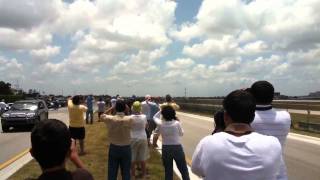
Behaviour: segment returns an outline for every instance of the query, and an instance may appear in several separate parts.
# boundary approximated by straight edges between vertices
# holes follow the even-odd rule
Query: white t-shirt
[[[134,139],[147,139],[147,138],[146,134],[145,129],[147,122],[146,116],[142,114],[143,115],[131,115],[132,120],[131,133],[131,138]]]
[[[275,111],[273,108],[269,110],[260,111],[262,110],[256,110],[255,114],[255,118],[253,122],[251,123],[251,127],[257,132],[262,134],[276,137],[280,142],[282,147],[282,150],[284,150],[286,139],[288,134],[290,130],[291,122],[290,114],[286,111]],[[286,169],[285,162],[282,160],[279,173],[277,177],[278,180],[286,180],[288,179]]]
[[[161,134],[162,138],[162,144],[165,145],[180,145],[181,137],[182,135],[183,137],[183,130],[179,121],[175,120],[169,121],[161,120],[160,117],[160,110],[153,118],[158,127],[158,132]]]
[[[105,110],[105,102],[103,101],[98,101],[97,104],[98,108],[98,112],[104,112]]]
[[[266,136],[253,132],[249,134],[238,137],[224,132],[220,132],[203,138],[197,146],[192,159],[192,171],[206,180],[275,180],[280,165],[281,153],[281,146],[278,140],[271,136]]]
[[[149,103],[151,102],[144,101],[141,103],[141,107],[142,109],[141,110],[142,114],[146,115],[146,117],[148,120],[152,118],[153,117],[150,117],[151,112],[150,107],[148,103]]]

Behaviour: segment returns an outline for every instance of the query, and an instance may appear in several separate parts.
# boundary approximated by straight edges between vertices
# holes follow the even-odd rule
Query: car
[[[48,109],[46,103],[42,100],[20,100],[22,101],[17,101],[11,106],[10,110],[7,111],[1,115],[1,120],[2,128],[3,132],[8,132],[10,127],[32,127],[41,121],[48,119]]]

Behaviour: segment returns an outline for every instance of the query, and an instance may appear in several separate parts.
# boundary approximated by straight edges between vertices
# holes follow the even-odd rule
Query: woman
[[[133,114],[131,116],[132,120],[131,133],[131,139],[132,159],[131,174],[134,178],[135,177],[135,173],[136,165],[140,167],[141,167],[142,175],[141,179],[144,179],[146,175],[146,160],[148,159],[149,155],[148,149],[147,136],[145,132],[145,128],[147,124],[147,119],[145,115],[141,113],[141,108],[142,110],[141,104],[139,101],[135,101],[132,106],[132,112]]]
[[[80,96],[78,95],[75,96],[68,100],[69,123],[69,127],[70,133],[72,138],[79,141],[80,146],[80,150],[79,155],[83,155],[85,154],[84,147],[85,132],[84,123],[84,114],[87,110],[87,107],[83,105],[81,105],[82,100]]]
[[[176,113],[173,107],[169,105],[162,107],[162,110],[157,113],[154,117],[155,122],[158,126],[159,132],[162,137],[162,157],[163,163],[165,170],[165,180],[173,180],[173,161],[174,159],[180,172],[182,176],[183,180],[190,180],[189,175],[184,153],[183,148],[180,142],[180,137],[183,136],[183,130],[179,121],[177,122]],[[160,112],[163,117],[163,122],[160,117]]]

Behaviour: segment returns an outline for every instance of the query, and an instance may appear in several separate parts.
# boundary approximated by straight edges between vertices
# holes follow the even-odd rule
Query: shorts
[[[157,126],[154,120],[148,120],[147,122],[147,126],[146,131],[148,140],[151,136],[152,132],[152,131],[156,129]]]
[[[146,161],[149,157],[149,153],[148,144],[146,139],[131,139],[131,144],[132,158],[132,162],[139,161]]]
[[[81,140],[85,138],[85,128],[83,127],[70,127],[69,125],[69,129],[71,136],[71,138],[75,139],[79,139]]]

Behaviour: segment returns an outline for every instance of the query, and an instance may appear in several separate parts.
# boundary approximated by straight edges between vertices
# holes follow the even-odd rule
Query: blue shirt
[[[92,96],[88,96],[86,100],[86,102],[88,110],[93,110],[93,101],[94,101]]]

